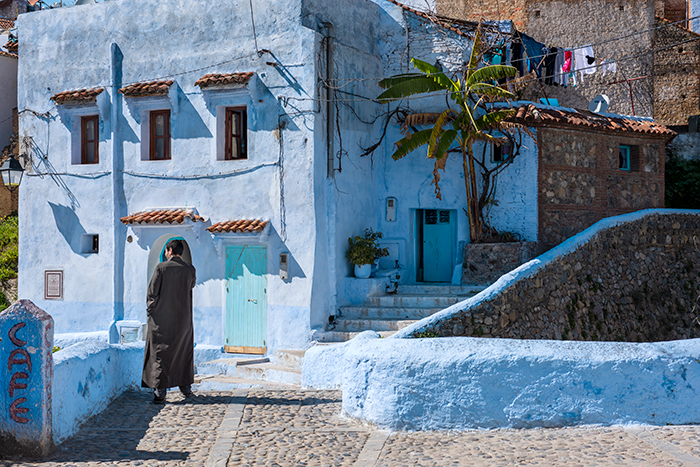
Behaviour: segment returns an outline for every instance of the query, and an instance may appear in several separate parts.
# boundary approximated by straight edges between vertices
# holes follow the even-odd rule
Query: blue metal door
[[[453,226],[454,216],[453,211],[447,210],[433,210],[427,209],[423,211],[424,215],[423,222],[423,280],[426,282],[451,282],[453,266],[452,262],[453,254]]]
[[[266,250],[265,246],[226,246],[226,298],[225,351],[233,353],[242,353],[265,354],[266,350],[266,277],[267,267]]]

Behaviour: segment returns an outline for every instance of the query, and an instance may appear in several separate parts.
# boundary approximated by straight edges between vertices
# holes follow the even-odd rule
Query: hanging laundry
[[[572,64],[573,58],[572,51],[570,50],[565,50],[564,53],[565,59],[562,70],[564,73],[568,73],[572,71]]]
[[[595,64],[595,58],[592,46],[591,45],[587,45],[576,49],[576,56],[577,60],[576,67],[576,71],[580,72],[582,79],[584,74],[593,74],[597,71]]]
[[[555,85],[558,85],[566,87],[568,83],[568,79],[565,74],[564,70],[565,60],[565,53],[564,49],[558,48],[555,59],[553,80]]]
[[[544,45],[527,35],[516,31],[511,42],[511,63],[518,71],[521,77],[533,71],[541,78],[544,70],[544,62],[545,54],[543,53]]]
[[[616,73],[617,71],[617,65],[615,61],[612,61],[605,59],[603,60],[602,60],[600,66],[599,64],[604,76],[607,72]]]
[[[554,85],[556,77],[556,59],[558,52],[558,48],[554,47],[549,48],[545,48],[546,53],[545,60],[545,76],[544,83],[547,85]]]

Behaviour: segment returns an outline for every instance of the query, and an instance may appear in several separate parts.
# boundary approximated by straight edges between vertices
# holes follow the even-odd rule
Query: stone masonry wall
[[[577,249],[550,262],[531,275],[515,282],[499,294],[432,324],[424,331],[430,335],[449,336],[473,336],[534,339],[590,340],[644,342],[694,338],[700,336],[700,213],[653,214],[600,231]]]
[[[667,26],[667,22],[657,18],[656,24],[658,28],[655,32],[653,45],[655,50],[654,57],[653,79],[654,85],[654,119],[666,125],[687,125],[689,116],[700,114],[700,41],[700,35],[678,26]],[[674,47],[669,47],[675,44],[682,44]]]
[[[588,227],[603,218],[643,209],[664,206],[664,181],[663,176],[664,154],[664,140],[648,138],[630,138],[612,134],[566,129],[542,128],[538,130],[539,166],[539,218],[538,251],[545,251]],[[619,148],[621,144],[631,146],[632,171],[619,170]]]
[[[465,245],[463,253],[462,276],[461,284],[491,284],[504,274],[518,267],[533,258],[536,247],[536,242],[507,242],[503,243],[469,243]]]
[[[598,71],[594,74],[588,75],[575,87],[571,85],[567,87],[541,85],[534,83],[525,90],[522,99],[538,102],[541,97],[556,98],[562,106],[586,109],[592,98],[599,94],[609,95],[611,102],[608,112],[633,115],[628,84],[608,84],[620,80],[652,75],[652,55],[648,53],[652,46],[652,32],[621,38],[634,31],[647,31],[654,27],[654,0],[586,0],[507,0],[503,2],[489,2],[485,0],[436,0],[437,13],[457,18],[476,21],[483,17],[487,19],[513,20],[516,28],[548,46],[570,48],[592,44],[597,59],[618,60],[616,73]],[[654,116],[653,85],[651,78],[635,81],[635,115]]]

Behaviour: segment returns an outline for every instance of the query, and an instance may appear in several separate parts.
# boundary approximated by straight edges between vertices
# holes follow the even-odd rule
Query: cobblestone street
[[[388,432],[374,429],[341,417],[341,395],[339,391],[304,391],[255,389],[221,393],[213,392],[200,393],[192,402],[185,402],[178,392],[170,392],[165,406],[151,405],[151,393],[143,391],[130,391],[117,398],[106,411],[90,420],[79,433],[61,445],[50,458],[39,461],[12,459],[0,460],[0,466],[43,467],[141,466],[363,466],[455,466],[459,465],[496,466],[523,465],[559,466],[641,465],[676,466],[700,465],[700,426],[656,427],[599,427],[449,432]]]

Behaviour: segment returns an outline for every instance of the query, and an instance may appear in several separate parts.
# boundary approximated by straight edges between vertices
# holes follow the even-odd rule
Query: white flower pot
[[[371,264],[367,264],[365,265],[355,265],[354,268],[355,277],[358,278],[369,278],[371,274],[372,265]]]

